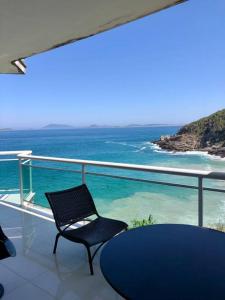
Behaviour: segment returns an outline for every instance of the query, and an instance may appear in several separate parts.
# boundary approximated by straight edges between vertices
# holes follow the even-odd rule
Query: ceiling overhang
[[[11,1],[3,0],[0,3],[0,73],[22,74],[25,73],[26,67],[23,61],[24,58],[68,44],[91,36],[129,22],[174,5],[186,1],[184,0],[62,0],[9,0]]]

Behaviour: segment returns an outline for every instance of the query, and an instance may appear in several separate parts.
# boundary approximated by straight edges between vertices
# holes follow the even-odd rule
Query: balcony
[[[54,299],[121,299],[106,282],[101,273],[99,266],[99,253],[94,261],[95,275],[89,276],[89,267],[86,260],[86,253],[83,248],[77,244],[61,239],[56,256],[52,255],[52,249],[56,231],[52,218],[47,214],[35,212],[29,209],[14,208],[10,207],[3,203],[0,212],[1,223],[7,236],[13,241],[17,251],[17,257],[0,261],[0,265],[1,283],[4,285],[5,291],[4,299],[43,299],[47,300]]]
[[[57,299],[121,299],[106,282],[101,273],[99,266],[99,253],[94,261],[95,276],[90,276],[86,259],[86,254],[82,246],[70,242],[64,239],[60,239],[57,255],[52,255],[52,249],[56,231],[53,219],[44,196],[43,192],[56,190],[86,182],[92,191],[99,206],[101,202],[100,196],[106,199],[110,197],[110,190],[132,190],[133,183],[137,183],[141,191],[136,206],[137,211],[142,208],[139,216],[146,217],[142,212],[152,213],[157,223],[164,222],[195,224],[201,226],[209,226],[216,223],[223,218],[224,195],[225,191],[224,187],[225,173],[207,171],[114,163],[39,156],[34,156],[31,151],[10,151],[1,153],[0,165],[2,174],[11,179],[1,182],[1,209],[0,214],[1,224],[5,232],[15,245],[17,250],[17,257],[1,261],[1,281],[5,288],[5,299]],[[114,201],[114,205],[103,206],[101,213],[105,215],[119,218],[129,222],[138,215],[130,214],[126,215],[126,205],[116,207],[118,202]],[[162,193],[170,195],[169,199],[176,209],[173,216],[169,210],[169,202],[159,202],[155,193],[150,193],[153,185]],[[179,190],[181,197],[188,191],[191,201],[183,203],[171,196],[175,190]],[[216,194],[217,205],[212,206],[211,194]]]

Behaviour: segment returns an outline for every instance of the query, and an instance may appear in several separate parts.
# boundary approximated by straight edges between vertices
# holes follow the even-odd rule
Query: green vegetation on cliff
[[[200,147],[204,147],[211,146],[214,144],[221,143],[221,146],[225,147],[225,109],[223,109],[207,117],[205,117],[199,120],[186,125],[179,130],[178,135],[189,134],[194,135],[198,137],[200,143]]]
[[[210,154],[219,156],[225,158],[225,109],[224,109],[206,117],[199,120],[186,125],[181,128],[176,135],[170,136],[161,136],[160,140],[153,142],[158,145],[163,149],[170,151],[191,151],[196,150],[205,151]]]

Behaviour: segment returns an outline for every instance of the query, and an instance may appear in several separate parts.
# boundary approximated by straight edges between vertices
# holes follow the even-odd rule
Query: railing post
[[[33,188],[32,183],[32,160],[29,160],[29,181],[30,191],[28,192],[32,193]]]
[[[203,225],[203,179],[202,177],[198,177],[198,226],[202,227]]]
[[[23,180],[22,165],[22,160],[23,159],[19,158],[19,182],[20,198],[20,203],[22,207],[23,205],[23,197],[24,199],[23,190]]]
[[[82,184],[85,184],[86,182],[85,169],[85,164],[82,164]]]

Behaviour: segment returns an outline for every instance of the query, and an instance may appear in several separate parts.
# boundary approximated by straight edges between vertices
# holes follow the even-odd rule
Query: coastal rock
[[[219,148],[217,149],[211,148],[207,150],[208,152],[208,154],[219,156],[222,158],[225,158],[225,147],[221,147],[223,148]]]
[[[225,157],[225,109],[224,109],[204,118],[186,125],[181,128],[176,135],[170,136],[161,136],[160,140],[152,142],[156,144],[161,148],[165,150],[172,151],[183,151],[181,152],[190,151],[205,151],[210,154],[215,155],[222,157]]]

